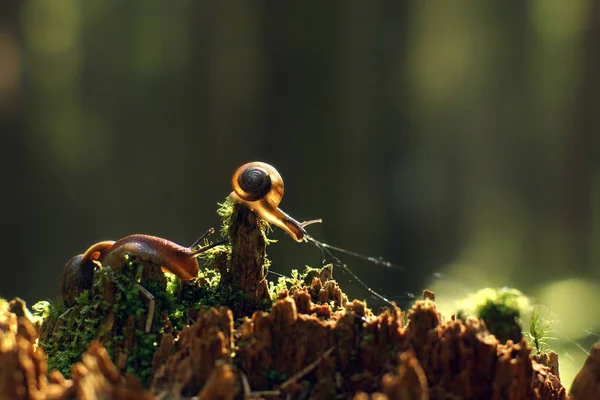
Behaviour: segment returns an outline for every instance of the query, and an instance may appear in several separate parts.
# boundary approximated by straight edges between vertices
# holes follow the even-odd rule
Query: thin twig
[[[281,396],[281,392],[278,390],[272,390],[260,391],[252,392],[247,376],[243,371],[240,371],[241,376],[242,380],[242,384],[244,393],[244,399],[252,399],[259,398],[263,396]]]
[[[249,395],[251,391],[247,376],[246,375],[243,371],[240,371],[242,380],[242,384],[244,392],[244,399],[249,398]]]
[[[288,386],[292,384],[297,382],[299,379],[303,377],[309,373],[315,368],[316,368],[321,361],[332,353],[337,346],[333,346],[327,350],[320,356],[317,359],[284,382],[280,387],[283,391]]]
[[[148,312],[145,328],[145,332],[149,334],[154,317],[155,307],[155,303],[154,296],[146,289],[142,286],[136,282],[136,286],[142,294],[142,297],[147,300]]]
[[[250,394],[251,397],[249,398],[258,398],[264,396],[280,396],[281,394],[282,393],[278,390],[268,390],[264,391],[260,391],[252,392]]]

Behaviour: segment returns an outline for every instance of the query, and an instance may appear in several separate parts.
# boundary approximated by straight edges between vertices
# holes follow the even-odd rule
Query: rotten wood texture
[[[265,277],[267,271],[264,267],[266,256],[266,238],[264,234],[265,223],[258,218],[255,213],[244,206],[235,203],[229,226],[229,232],[231,244],[231,252],[229,268],[222,272],[220,286],[227,290],[240,291],[243,295],[241,300],[231,305],[235,318],[251,315],[255,311],[265,309],[270,302],[267,281]]]
[[[548,353],[543,353],[532,356],[534,360],[538,363],[550,368],[551,372],[558,378],[560,379],[559,369],[558,354],[552,351]]]
[[[423,300],[427,300],[428,299],[432,301],[435,301],[435,295],[433,291],[426,289],[423,292]]]
[[[152,392],[144,392],[135,380],[123,377],[100,344],[94,343],[73,370],[73,379],[67,380],[54,372],[48,376],[46,360],[42,348],[34,346],[37,333],[30,321],[9,312],[0,315],[0,398],[25,399],[109,398],[124,399],[136,398],[155,399],[169,397],[195,396],[200,399],[264,398],[269,399],[329,399],[333,398],[418,400],[455,399],[568,400],[565,390],[551,368],[535,361],[525,342],[501,344],[477,319],[444,321],[431,300],[417,301],[407,314],[393,306],[378,315],[373,315],[362,302],[355,300],[346,304],[344,309],[329,309],[329,304],[313,304],[312,288],[327,286],[322,284],[306,287],[278,300],[270,312],[256,311],[235,329],[232,312],[225,307],[201,311],[193,325],[182,330],[177,337],[168,333],[164,335],[153,361]],[[574,383],[572,400],[597,398],[600,343],[592,350],[592,354]]]
[[[408,350],[399,357],[399,364],[396,372],[386,373],[382,378],[382,388],[381,392],[376,392],[370,395],[364,392],[358,392],[354,397],[355,400],[361,400],[378,399],[383,400],[387,399],[394,400],[429,400],[429,395],[427,383],[427,378],[424,372],[415,356],[414,352]]]
[[[324,278],[314,277],[310,285],[299,288],[293,288],[290,290],[285,289],[277,295],[277,299],[281,300],[289,296],[293,297],[296,303],[297,308],[299,313],[310,314],[315,313],[321,317],[329,318],[331,315],[331,304],[335,308],[344,308],[347,303],[347,298],[335,280],[332,280],[331,269],[331,265],[323,267],[324,274]]]
[[[583,367],[576,376],[573,382],[570,392],[570,400],[600,399],[600,342],[597,342],[592,348],[588,357],[585,362]]]
[[[131,364],[128,360],[138,360],[137,355],[143,350],[142,345],[136,338],[136,332],[156,332],[164,326],[165,321],[157,311],[163,312],[167,306],[149,292],[145,287],[154,287],[164,291],[167,283],[166,278],[159,265],[148,262],[134,263],[133,269],[122,265],[114,274],[126,274],[126,280],[118,282],[107,275],[102,276],[100,282],[96,282],[90,290],[90,296],[95,299],[99,298],[103,301],[93,301],[102,306],[93,306],[100,321],[93,339],[107,346],[112,353],[114,361],[120,371],[124,372]],[[63,318],[52,315],[46,318],[40,329],[40,343],[61,343],[60,346],[69,346],[70,337],[64,332],[71,332],[84,328],[81,315],[83,307],[75,305],[62,313],[66,316]],[[122,290],[128,290],[132,293],[136,292],[143,305],[134,315],[120,316],[117,305],[119,296],[125,302],[126,293]],[[135,368],[141,367],[135,364]]]
[[[348,304],[346,312],[328,320],[322,320],[318,316],[299,313],[293,298],[288,297],[278,301],[269,314],[258,312],[242,326],[237,355],[239,367],[247,374],[250,388],[259,391],[280,389],[283,398],[288,394],[294,398],[308,393],[310,398],[324,399],[347,393],[375,393],[372,398],[399,398],[444,399],[450,397],[469,399],[566,399],[564,387],[554,384],[557,379],[547,367],[539,365],[531,360],[530,351],[525,342],[500,344],[478,320],[443,322],[432,301],[418,301],[408,314],[409,325],[403,327],[403,313],[395,307],[377,316],[365,316],[364,304],[357,301]],[[284,389],[277,382],[278,376],[290,376],[316,360],[331,347],[336,347],[331,356],[325,359],[298,384]],[[409,394],[402,398],[392,384],[394,376],[401,377],[402,390]],[[398,358],[410,351],[415,357]],[[276,371],[271,376],[264,371]]]
[[[228,381],[233,373],[231,368],[232,364],[231,354],[233,343],[233,318],[232,313],[229,309],[222,307],[218,309],[213,308],[199,312],[196,322],[191,326],[185,327],[178,336],[177,347],[172,334],[164,335],[159,349],[155,354],[153,361],[154,371],[151,386],[154,392],[168,394],[176,398],[182,394],[192,396],[198,394],[209,381],[213,387],[216,380],[221,379]],[[237,383],[227,385],[233,395],[237,392]],[[221,369],[218,373],[215,369],[218,363]],[[215,388],[208,391],[223,393]]]
[[[0,400],[68,400],[72,399],[87,400],[103,399],[126,400],[157,400],[150,392],[144,389],[138,381],[130,377],[123,377],[111,360],[105,348],[96,342],[92,343],[87,351],[82,356],[81,362],[76,363],[72,369],[72,379],[66,379],[57,371],[53,371],[48,374],[46,356],[43,349],[37,345],[38,333],[33,324],[25,317],[19,317],[9,312],[0,313]]]

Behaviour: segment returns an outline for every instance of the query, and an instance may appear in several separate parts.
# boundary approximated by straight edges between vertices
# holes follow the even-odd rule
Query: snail
[[[171,272],[182,280],[192,280],[197,276],[199,269],[197,258],[201,253],[211,248],[224,243],[226,241],[219,241],[203,247],[198,247],[200,243],[205,237],[214,232],[213,227],[199,238],[188,248],[162,238],[141,234],[134,234],[115,241],[104,241],[91,246],[85,253],[75,256],[65,265],[60,285],[62,296],[66,305],[72,305],[76,296],[85,290],[92,288],[95,267],[100,265],[116,267],[122,264],[125,254],[134,257],[162,266],[163,271]]]
[[[165,239],[153,236],[141,234],[135,234],[123,238],[115,242],[106,254],[101,263],[105,266],[110,266],[115,267],[121,264],[124,256],[128,255],[162,266],[163,270],[171,273],[183,280],[193,280],[197,275],[199,270],[199,266],[197,258],[201,253],[223,242],[219,242],[200,248],[196,248],[198,243],[203,237],[190,247],[185,247]]]
[[[251,162],[243,165],[237,169],[232,178],[233,191],[229,196],[230,199],[247,207],[258,215],[262,219],[279,227],[289,234],[293,239],[299,242],[306,240],[307,233],[304,227],[313,220],[306,223],[300,223],[278,208],[278,206],[283,196],[284,190],[283,179],[276,169],[272,166],[263,162]]]

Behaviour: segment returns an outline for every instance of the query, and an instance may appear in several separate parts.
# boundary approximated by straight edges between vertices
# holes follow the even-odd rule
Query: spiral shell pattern
[[[243,170],[241,174],[240,173],[237,180],[238,182],[239,188],[243,190],[245,196],[245,200],[250,201],[255,201],[265,196],[271,189],[272,185],[271,178],[266,170],[258,166],[249,166]]]
[[[283,197],[283,181],[281,176],[275,168],[270,165],[263,162],[251,162],[243,165],[237,169],[233,176],[232,183],[234,191],[239,197],[245,201],[252,202],[263,200],[276,207]]]

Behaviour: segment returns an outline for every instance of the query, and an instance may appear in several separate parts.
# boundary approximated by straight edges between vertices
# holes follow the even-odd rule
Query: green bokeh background
[[[556,315],[556,335],[564,383],[569,385],[587,350],[600,331],[600,145],[600,2],[591,0],[482,1],[317,1],[299,2],[167,0],[5,0],[0,8],[0,128],[4,177],[0,297],[21,296],[30,302],[58,296],[58,278],[65,261],[97,241],[146,232],[187,245],[210,226],[218,225],[216,206],[230,191],[230,176],[241,163],[257,159],[276,165],[287,184],[282,209],[300,220],[323,217],[323,225],[309,227],[316,239],[391,261],[407,269],[386,268],[346,256],[341,257],[366,284],[405,305],[411,294],[432,287],[444,312],[452,313],[454,300],[485,286],[512,286],[551,308]],[[272,235],[280,241],[268,249],[276,272],[321,263],[321,253],[307,244],[296,244],[279,230]],[[350,296],[378,301],[340,269],[335,274]]]

